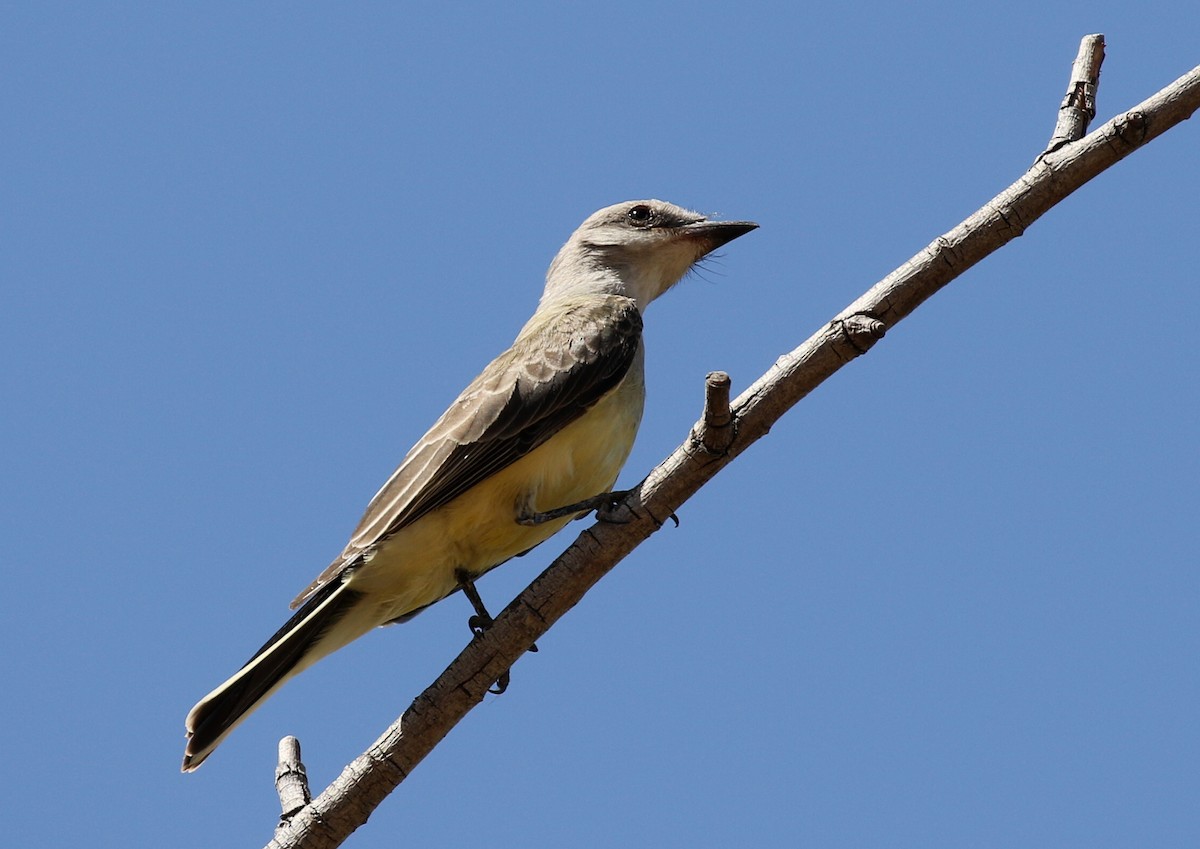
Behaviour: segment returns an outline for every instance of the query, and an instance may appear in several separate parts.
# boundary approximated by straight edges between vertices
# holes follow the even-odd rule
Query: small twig
[[[735,422],[730,409],[730,396],[731,378],[726,372],[714,371],[707,375],[705,385],[705,401],[702,419],[693,427],[693,436],[706,452],[718,456],[724,454],[736,436]]]
[[[305,768],[301,760],[300,745],[298,739],[292,736],[286,736],[280,740],[278,751],[278,762],[275,772],[275,785],[280,801],[282,811],[277,831],[289,825],[293,816],[309,804],[312,800]]]
[[[1037,159],[1083,137],[1096,114],[1096,98],[1101,65],[1104,58],[1105,43],[1103,34],[1091,34],[1082,38],[1077,56],[1073,64],[1070,79],[1064,99],[1060,107],[1056,125],[1046,149]]]

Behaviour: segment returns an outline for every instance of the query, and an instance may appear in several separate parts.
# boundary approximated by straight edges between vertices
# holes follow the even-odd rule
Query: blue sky
[[[1018,177],[1047,141],[1081,35],[1107,34],[1099,119],[1131,106],[1199,63],[1195,3],[739,4],[524,4],[515,8],[394,4],[20,4],[0,12],[2,197],[0,367],[4,558],[2,738],[6,841],[13,845],[242,846],[266,843],[277,811],[271,776],[278,737],[299,735],[313,786],[324,787],[444,666],[468,639],[466,602],[456,596],[406,625],[373,633],[300,677],[249,719],[196,775],[179,775],[184,713],[283,622],[289,601],[339,551],[367,501],[406,450],[482,365],[507,345],[537,300],[546,264],[579,220],[606,203],[651,196],[763,225],[649,310],[647,418],[623,480],[632,484],[680,442],[699,410],[704,373],[723,368],[740,390],[866,288]],[[475,710],[348,845],[935,847],[1196,845],[1200,702],[1196,346],[1200,129],[1191,121],[1104,174],[934,299],[798,407],[607,578],[514,668],[512,689]],[[567,544],[570,531],[480,582],[499,609]]]

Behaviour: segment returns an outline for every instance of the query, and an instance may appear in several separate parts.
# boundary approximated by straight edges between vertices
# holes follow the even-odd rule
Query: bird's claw
[[[516,519],[517,523],[526,526],[534,526],[559,519],[571,517],[581,518],[588,512],[595,511],[597,520],[612,523],[624,524],[631,520],[633,514],[626,515],[619,510],[624,500],[632,490],[623,490],[603,493],[566,506],[545,511],[519,514]]]
[[[494,625],[494,619],[486,609],[470,574],[463,570],[459,570],[455,573],[460,587],[471,603],[476,612],[468,618],[468,626],[472,633],[474,639],[479,639]],[[498,678],[493,686],[488,688],[488,692],[497,695],[504,693],[510,684],[510,670],[505,670]],[[533,652],[538,652],[537,644],[531,644],[528,651]]]
[[[626,524],[633,520],[634,516],[633,511],[623,503],[630,490],[610,493],[607,501],[596,508],[595,514],[598,521],[613,524]]]

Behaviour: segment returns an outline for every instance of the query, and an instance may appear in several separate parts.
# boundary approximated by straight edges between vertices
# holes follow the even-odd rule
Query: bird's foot
[[[482,637],[485,632],[491,628],[494,623],[494,619],[487,610],[474,584],[474,580],[465,570],[459,569],[454,573],[461,590],[473,606],[475,612],[468,620],[468,626],[475,639]],[[493,687],[489,688],[488,692],[499,695],[505,692],[510,682],[510,670],[505,670],[496,681]],[[533,653],[538,651],[537,644],[531,644],[528,650]]]
[[[632,490],[623,490],[603,493],[570,505],[542,512],[537,512],[518,516],[517,521],[520,525],[535,526],[550,521],[595,511],[598,520],[613,523],[623,524],[630,521],[629,511],[621,509],[622,503]]]

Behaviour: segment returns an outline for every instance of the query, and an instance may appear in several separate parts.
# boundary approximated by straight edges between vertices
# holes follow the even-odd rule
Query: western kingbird
[[[644,404],[642,312],[708,253],[757,227],[753,222],[716,222],[667,202],[649,200],[620,203],[595,212],[575,231],[551,263],[540,303],[509,349],[493,360],[417,443],[372,500],[342,554],[291,603],[297,612],[236,674],[202,699],[187,715],[183,772],[196,769],[232,729],[291,677],[375,627],[406,620],[461,588],[476,602],[473,580],[501,563],[533,548],[592,507],[611,489],[632,448]]]

